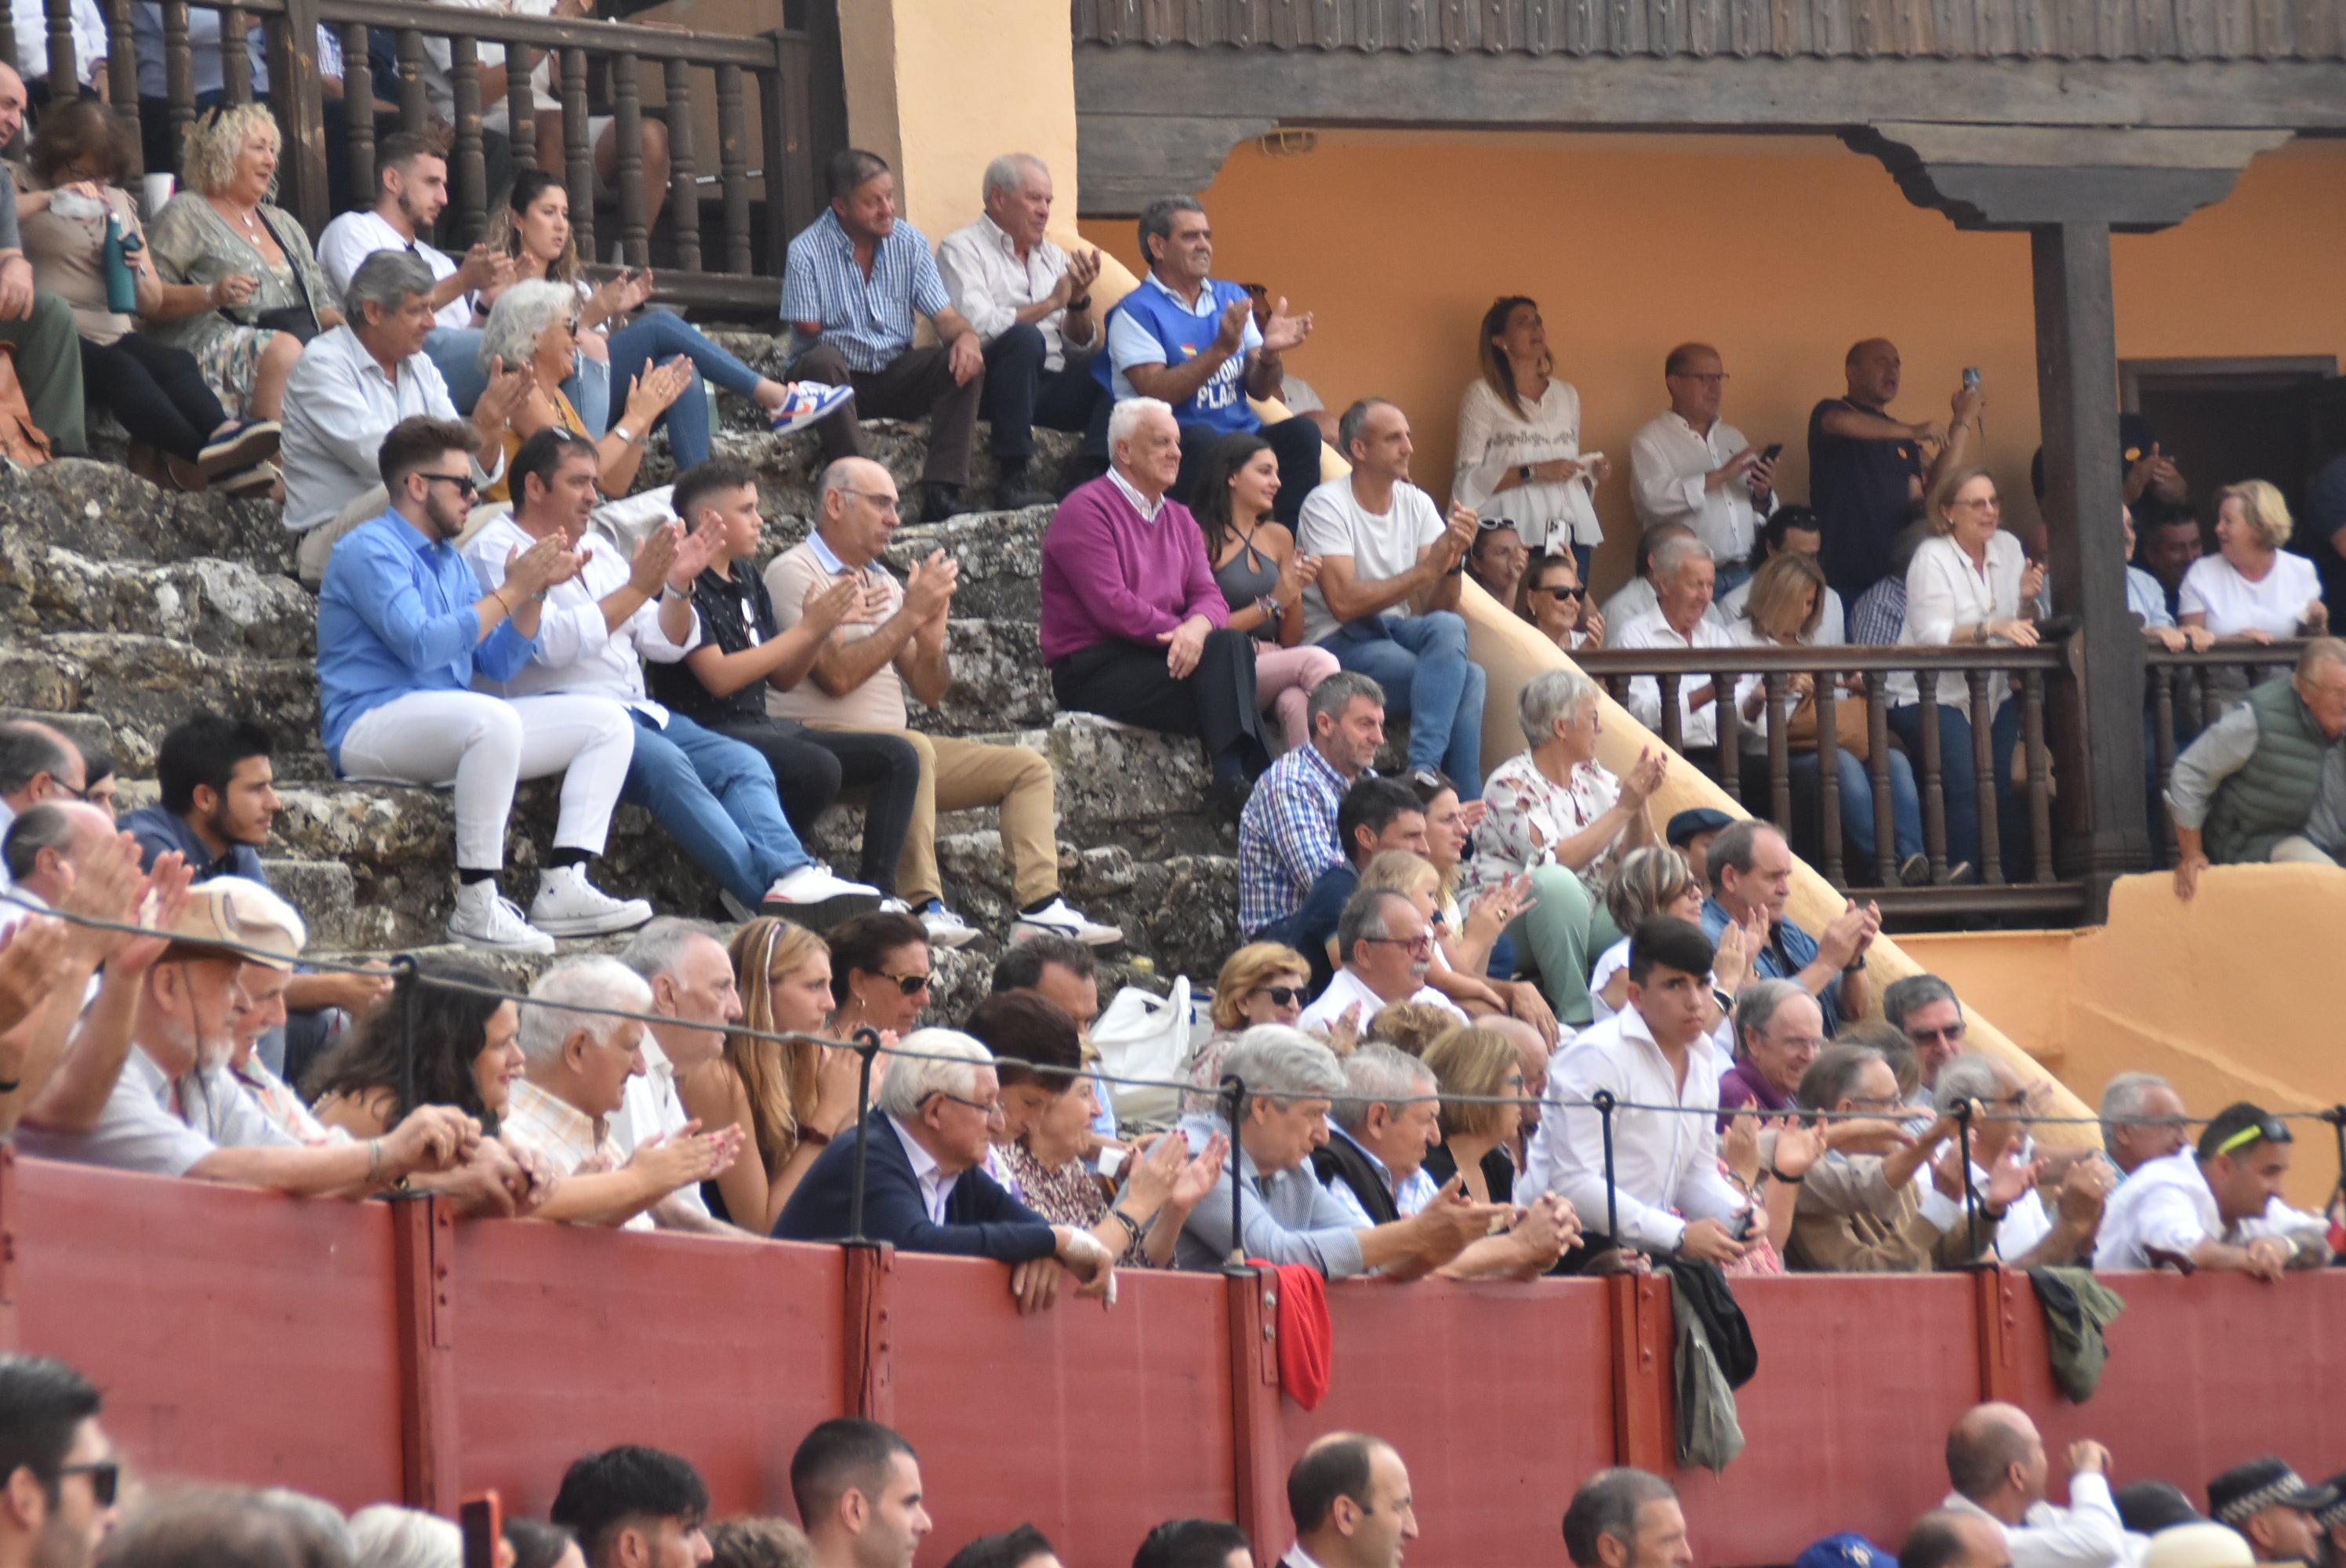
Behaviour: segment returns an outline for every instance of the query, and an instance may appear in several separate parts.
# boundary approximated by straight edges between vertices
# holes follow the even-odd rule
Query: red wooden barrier
[[[0,1214],[15,1349],[58,1356],[78,1367],[106,1391],[108,1432],[147,1471],[298,1488],[350,1508],[402,1495],[402,1416],[390,1206],[301,1201],[197,1182],[98,1171],[26,1159],[0,1149]]]
[[[1974,1282],[1964,1275],[1925,1277],[1801,1276],[1735,1281],[1735,1289],[1759,1346],[1759,1370],[1736,1397],[1747,1449],[1720,1476],[1666,1471],[1680,1487],[1698,1563],[1732,1565],[1789,1563],[1806,1544],[1833,1531],[1854,1530],[1894,1551],[1911,1522],[1946,1493],[1943,1438],[1951,1421],[1981,1397]]]
[[[1001,1266],[968,1259],[896,1254],[891,1280],[893,1423],[921,1453],[923,1485],[936,1528],[922,1561],[940,1563],[969,1538],[1032,1520],[1071,1563],[1124,1563],[1153,1524],[1173,1516],[1234,1517],[1227,1288],[1217,1276],[1121,1273],[1116,1308],[1067,1299],[1035,1317],[1018,1316]]]
[[[1544,1563],[1562,1562],[1560,1520],[1573,1490],[1586,1474],[1613,1462],[1615,1390],[1610,1369],[1610,1319],[1605,1286],[1597,1281],[1453,1283],[1433,1279],[1402,1286],[1364,1279],[1330,1288],[1334,1352],[1328,1398],[1315,1412],[1280,1400],[1281,1471],[1314,1437],[1331,1431],[1363,1430],[1392,1441],[1409,1468],[1423,1538],[1411,1555],[1443,1563]],[[1282,1509],[1274,1541],[1257,1540],[1259,1563],[1272,1563],[1293,1538]]]
[[[464,1489],[499,1488],[507,1509],[544,1517],[566,1464],[582,1452],[627,1441],[665,1448],[692,1460],[709,1485],[715,1514],[790,1512],[787,1479],[789,1458],[808,1428],[846,1410],[841,1309],[845,1268],[840,1248],[795,1244],[754,1244],[495,1221],[457,1225],[454,1277],[454,1380],[461,1418]]]
[[[2006,1277],[2018,1299],[2014,1361],[2017,1400],[2031,1410],[2052,1454],[2056,1499],[2064,1497],[2062,1452],[2071,1440],[2093,1436],[2109,1446],[2119,1481],[2155,1477],[2177,1482],[2204,1508],[2206,1481],[2230,1466],[2264,1453],[2280,1453],[2317,1482],[2346,1462],[2346,1271],[2333,1269],[2267,1286],[2237,1275],[2121,1274],[2101,1277],[2128,1305],[2106,1333],[2110,1358],[2095,1397],[2083,1407],[2067,1402],[2050,1380],[2042,1314],[2025,1277]]]

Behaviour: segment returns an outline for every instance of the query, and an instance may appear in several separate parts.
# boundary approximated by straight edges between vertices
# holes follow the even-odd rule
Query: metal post
[[[2346,1105],[2340,1105],[2321,1113],[2321,1118],[2331,1125],[2336,1141],[2340,1173],[2339,1182],[2332,1199],[2346,1193]]]
[[[1621,1247],[1622,1240],[1618,1233],[1613,1125],[1613,1115],[1618,1102],[1609,1090],[1598,1090],[1592,1097],[1592,1104],[1600,1115],[1605,1176],[1607,1238],[1616,1248]]]
[[[1249,1272],[1242,1231],[1242,1183],[1240,1179],[1240,1129],[1249,1095],[1243,1079],[1235,1074],[1225,1074],[1219,1085],[1227,1097],[1227,1118],[1229,1129],[1229,1167],[1231,1177],[1231,1246],[1224,1263],[1224,1273]]]
[[[862,1231],[869,1145],[868,1123],[873,1063],[882,1043],[878,1032],[868,1026],[856,1030],[853,1038],[861,1061],[856,1123],[857,1145],[852,1190],[848,1245],[870,1245]]]
[[[1980,1249],[1979,1226],[1979,1203],[1972,1176],[1972,1125],[1974,1102],[1966,1100],[1958,1104],[1955,1113],[1958,1118],[1964,1204],[1970,1257],[1976,1259]]]

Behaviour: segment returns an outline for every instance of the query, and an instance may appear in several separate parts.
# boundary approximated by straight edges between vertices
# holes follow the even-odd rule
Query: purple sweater
[[[1167,500],[1153,523],[1144,519],[1111,478],[1105,475],[1071,491],[1056,511],[1042,544],[1040,633],[1041,651],[1047,667],[1103,641],[1118,640],[1156,648],[1158,638],[1194,615],[1205,615],[1216,627],[1227,626],[1229,611],[1206,556],[1200,530],[1188,508]]]

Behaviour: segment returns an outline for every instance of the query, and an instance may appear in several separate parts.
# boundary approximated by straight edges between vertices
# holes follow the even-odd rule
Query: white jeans
[[[495,871],[503,867],[507,822],[517,781],[564,772],[559,817],[553,845],[599,855],[632,759],[635,728],[627,709],[616,701],[591,697],[536,696],[510,700],[474,692],[413,692],[366,712],[351,725],[342,743],[340,760],[345,777],[454,787],[456,865],[464,871]]]

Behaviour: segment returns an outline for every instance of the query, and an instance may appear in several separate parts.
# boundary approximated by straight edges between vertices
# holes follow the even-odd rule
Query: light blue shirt
[[[470,690],[475,670],[495,681],[509,679],[528,663],[536,645],[507,619],[483,639],[474,605],[483,595],[472,568],[450,542],[432,543],[400,515],[389,512],[347,535],[332,550],[320,595],[317,636],[322,744],[340,772],[339,748],[352,723],[373,708],[414,692]]]
[[[2176,624],[2173,615],[2168,609],[2163,587],[2157,578],[2144,569],[2129,565],[2127,568],[2127,589],[2128,607],[2147,629],[2172,628]]]
[[[838,350],[851,370],[866,373],[879,372],[903,355],[912,345],[915,314],[932,317],[951,307],[951,300],[924,236],[901,219],[877,245],[869,279],[855,260],[852,240],[829,208],[790,242],[786,262],[780,314],[788,322],[820,322],[818,341]],[[796,346],[801,352],[814,344],[801,341]]]
[[[1176,1264],[1179,1268],[1207,1270],[1220,1268],[1231,1247],[1231,1184],[1240,1185],[1244,1255],[1276,1264],[1306,1264],[1332,1280],[1359,1275],[1364,1268],[1358,1232],[1365,1226],[1334,1200],[1315,1178],[1308,1163],[1264,1176],[1235,1137],[1228,1160],[1213,1191],[1192,1211],[1178,1239]],[[1178,1125],[1196,1150],[1216,1132],[1228,1133],[1228,1123],[1214,1115],[1188,1116]]]

